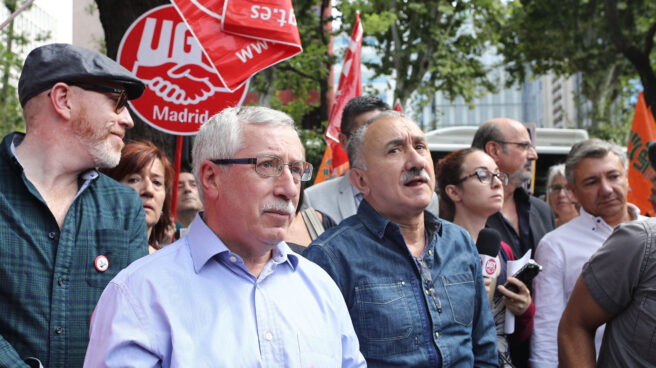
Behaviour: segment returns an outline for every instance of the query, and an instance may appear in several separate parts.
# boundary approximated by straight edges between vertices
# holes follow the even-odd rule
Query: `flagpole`
[[[172,199],[171,210],[173,218],[174,226],[177,220],[177,210],[179,178],[180,173],[181,169],[181,161],[183,141],[183,136],[178,134],[176,141],[176,150],[174,172],[174,181],[172,187]],[[175,241],[175,233],[173,233],[171,241]]]

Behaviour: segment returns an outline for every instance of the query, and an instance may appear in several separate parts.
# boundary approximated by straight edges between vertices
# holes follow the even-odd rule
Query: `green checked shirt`
[[[0,147],[0,367],[22,367],[26,360],[38,364],[33,358],[37,359],[46,367],[82,367],[89,336],[90,317],[103,289],[114,276],[133,261],[147,254],[147,230],[141,201],[134,190],[118,183],[94,170],[87,171],[80,176],[78,192],[66,216],[61,230],[40,194],[24,175],[22,167],[15,156],[14,146],[19,145],[25,135],[13,133],[4,138]],[[99,256],[108,261],[108,267],[94,264]]]

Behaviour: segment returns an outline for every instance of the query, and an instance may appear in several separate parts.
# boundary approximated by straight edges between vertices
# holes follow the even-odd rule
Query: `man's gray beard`
[[[524,166],[522,166],[522,167],[511,175],[510,174],[509,180],[510,184],[511,184],[517,187],[532,179],[532,174],[530,171],[526,171]]]
[[[121,156],[121,151],[114,151],[110,141],[106,140],[100,143],[96,143],[95,145],[89,145],[89,152],[93,158],[95,167],[102,168],[114,168],[119,164]]]
[[[115,151],[109,139],[110,132],[101,132],[95,131],[91,134],[88,133],[83,129],[91,125],[88,121],[81,120],[73,127],[73,132],[87,149],[88,153],[92,156],[94,163],[94,167],[101,168],[114,168],[119,164],[121,156],[121,150]],[[85,119],[84,117],[80,119]]]

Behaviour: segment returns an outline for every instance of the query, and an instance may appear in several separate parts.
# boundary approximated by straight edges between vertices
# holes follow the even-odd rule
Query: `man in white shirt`
[[[566,160],[566,175],[569,187],[581,206],[580,216],[561,226],[544,236],[538,245],[535,257],[536,261],[543,266],[543,271],[533,282],[534,300],[536,310],[531,344],[530,367],[558,367],[557,328],[563,312],[584,264],[608,237],[617,225],[640,217],[638,208],[626,201],[628,189],[627,167],[628,163],[626,155],[619,146],[599,139],[592,139],[574,144]],[[603,332],[603,327],[597,331],[596,343],[598,352]]]

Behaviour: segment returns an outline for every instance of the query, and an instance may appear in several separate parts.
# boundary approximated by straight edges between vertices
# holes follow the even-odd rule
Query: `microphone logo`
[[[488,275],[496,275],[497,271],[497,264],[496,259],[492,258],[494,259],[488,259],[485,264],[484,266],[485,272]]]

